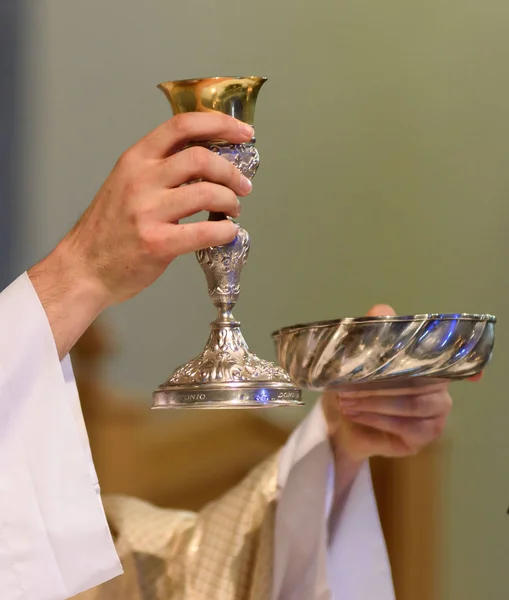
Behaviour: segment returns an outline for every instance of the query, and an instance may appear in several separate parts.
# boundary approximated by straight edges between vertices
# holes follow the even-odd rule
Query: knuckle
[[[163,251],[163,241],[160,236],[156,235],[155,231],[150,228],[142,226],[138,228],[138,235],[143,251],[147,254],[155,256],[160,256]]]
[[[189,131],[190,117],[189,113],[179,113],[171,118],[169,121],[170,128],[178,135],[185,135]]]
[[[197,211],[203,210],[211,203],[213,196],[213,186],[205,182],[201,182],[197,183],[193,183],[183,187],[179,191],[182,204],[187,206],[190,210]]]
[[[234,192],[234,191],[227,187],[221,186],[217,186],[217,193],[214,197],[214,201],[221,206],[226,209],[231,208],[234,204],[237,205],[237,197]]]
[[[436,419],[432,419],[430,426],[430,432],[432,437],[431,439],[433,440],[439,438],[442,434],[445,427],[445,420],[443,419],[438,418]]]
[[[126,166],[132,161],[133,157],[133,153],[132,149],[127,149],[129,150],[124,151],[119,157],[116,164],[117,167],[122,167]]]
[[[196,172],[200,173],[207,169],[213,159],[212,154],[209,150],[201,146],[194,146],[188,150],[188,156],[191,163]]]
[[[140,235],[141,252],[153,262],[163,265],[170,263],[180,254],[178,240],[171,236],[156,228],[147,227]]]
[[[423,416],[423,414],[426,409],[426,398],[421,395],[416,395],[418,396],[411,397],[409,402],[410,406],[409,405],[410,411],[410,416],[416,417]]]
[[[142,180],[138,178],[132,178],[125,182],[125,194],[128,199],[139,196],[143,192],[144,185]],[[136,204],[134,206],[134,211],[137,213],[140,207]]]
[[[418,441],[420,441],[429,437],[430,433],[433,429],[433,424],[432,420],[417,419],[414,424],[412,434],[412,438]]]
[[[194,191],[194,203],[198,204],[199,207],[203,207],[209,205],[214,199],[214,186],[209,183],[204,182],[197,184],[195,184],[196,188]],[[190,186],[191,188],[194,186]]]
[[[131,216],[137,228],[138,233],[140,234],[154,225],[154,215],[157,210],[157,205],[155,202],[145,201],[138,201],[130,204],[131,208]]]
[[[137,150],[135,146],[133,146],[122,153],[118,159],[116,164],[117,168],[121,168],[123,170],[129,171],[135,168],[140,162],[140,158]]]
[[[237,196],[235,192],[233,190],[227,189],[226,191],[228,203],[236,207],[239,205],[239,201]]]
[[[412,432],[408,432],[407,438],[408,446],[413,447],[418,451],[428,444],[434,441],[440,437],[444,429],[445,423],[442,419],[422,419],[417,421],[412,428]]]
[[[426,437],[428,428],[425,423],[418,419],[412,420],[405,419],[406,422],[402,422],[399,430],[399,434],[407,447],[409,448],[414,447],[420,447],[424,436]]]
[[[194,244],[196,248],[203,248],[209,245],[208,235],[208,231],[204,223],[199,223],[195,230]]]
[[[451,412],[453,405],[453,403],[452,398],[448,392],[446,392],[446,393],[442,395],[442,400],[443,412],[446,416],[447,415]]]

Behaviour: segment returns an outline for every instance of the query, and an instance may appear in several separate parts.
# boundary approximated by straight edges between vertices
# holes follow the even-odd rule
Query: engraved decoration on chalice
[[[301,405],[301,390],[294,385],[286,371],[278,365],[258,357],[250,351],[241,332],[240,323],[233,317],[232,310],[240,295],[240,275],[249,255],[250,239],[246,230],[240,227],[237,236],[230,244],[201,250],[196,253],[198,261],[205,274],[210,298],[217,310],[217,318],[212,322],[209,338],[201,354],[175,370],[168,380],[154,392],[154,408],[251,408]],[[253,126],[257,94],[267,79],[260,77],[213,77],[214,78],[184,80],[162,83],[158,86],[169,100],[174,113],[220,111]],[[224,157],[251,180],[259,167],[259,155],[253,138],[250,143],[233,145],[220,140],[203,141],[198,144]],[[220,220],[228,218],[223,213],[210,213],[209,220]]]

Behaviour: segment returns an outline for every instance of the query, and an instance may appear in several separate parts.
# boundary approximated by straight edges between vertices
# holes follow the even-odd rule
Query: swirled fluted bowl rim
[[[308,330],[316,328],[324,328],[346,324],[350,325],[361,324],[371,324],[378,323],[382,324],[395,323],[435,321],[468,321],[496,323],[497,319],[494,315],[488,314],[462,313],[424,313],[415,315],[377,316],[349,317],[344,318],[311,322],[282,327],[271,334],[273,338],[295,331],[304,330]]]

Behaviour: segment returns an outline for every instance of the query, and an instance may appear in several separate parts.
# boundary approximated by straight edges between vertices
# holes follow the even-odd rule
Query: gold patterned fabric
[[[270,600],[272,587],[273,539],[277,486],[278,456],[274,456],[258,467],[241,483],[220,499],[210,504],[197,514],[161,509],[139,500],[125,497],[108,497],[103,501],[124,569],[124,575],[98,587],[76,596],[75,600]]]

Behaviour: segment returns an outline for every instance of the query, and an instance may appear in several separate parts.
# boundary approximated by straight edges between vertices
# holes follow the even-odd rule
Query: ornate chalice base
[[[293,384],[284,369],[251,353],[242,335],[239,322],[234,319],[232,310],[240,294],[240,274],[249,254],[250,242],[247,230],[239,227],[237,237],[229,244],[197,251],[197,258],[206,276],[209,295],[218,312],[216,320],[212,323],[209,339],[202,353],[176,370],[165,383],[154,392],[154,408],[252,408],[302,405],[300,389]],[[159,86],[171,103],[174,113],[197,111],[217,111],[226,113],[252,125],[257,94],[266,79],[257,77],[220,77],[163,83]],[[236,145],[214,140],[196,143],[224,157],[250,179],[256,174],[259,164],[259,155],[253,138],[250,143]],[[209,220],[221,220],[228,217],[220,213],[210,213]]]
[[[294,387],[285,371],[271,362],[259,358],[250,352],[240,330],[240,323],[220,317],[211,324],[211,333],[205,349],[199,356],[177,369],[167,382],[158,388],[154,395],[154,408],[253,408],[294,404],[300,404],[300,390]]]

